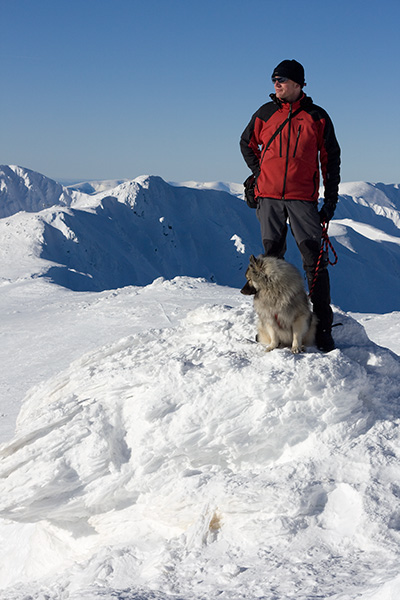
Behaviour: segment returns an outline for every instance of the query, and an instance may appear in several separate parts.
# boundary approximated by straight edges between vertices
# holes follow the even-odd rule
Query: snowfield
[[[7,235],[0,243],[5,275],[0,289],[2,425],[0,456],[0,594],[1,600],[168,600],[290,600],[390,600],[400,593],[400,371],[399,312],[368,313],[368,285],[375,303],[383,296],[372,280],[350,293],[340,288],[338,295],[348,296],[353,312],[335,305],[335,351],[325,355],[312,348],[298,356],[285,349],[267,353],[254,342],[256,327],[251,298],[241,296],[238,287],[183,274],[157,277],[150,283],[88,290],[76,288],[72,262],[66,264],[61,235],[43,236],[43,223],[51,223],[78,247],[85,231],[76,229],[76,210],[95,215],[108,191],[92,193],[86,199],[80,190],[69,207],[51,206],[32,214],[23,211],[0,220]],[[121,183],[108,195],[137,212],[144,189],[149,217],[140,216],[149,245],[161,242],[155,225],[163,215],[174,231],[178,225],[177,198],[203,208],[201,227],[214,220],[213,251],[200,250],[208,269],[221,247],[227,272],[240,276],[258,239],[251,242],[253,212],[244,205],[245,223],[237,222],[235,230],[214,216],[228,214],[224,204],[229,195],[234,203],[242,201],[224,191],[194,189],[171,187],[157,179],[154,197],[150,178]],[[400,204],[397,187],[391,185],[384,216],[378,211],[377,184],[344,184],[348,187],[338,219],[332,223],[332,236],[345,274],[352,259],[364,274],[369,258],[356,248],[374,246],[373,271],[388,255],[396,265],[400,237],[396,222]],[[388,278],[384,292],[387,304],[399,310],[397,291]],[[107,284],[107,261],[91,270],[91,278]],[[174,261],[184,270],[193,263],[178,244]],[[115,231],[129,227],[113,210],[109,215]],[[55,217],[73,215],[63,231]],[[187,214],[200,218],[201,211],[190,207]],[[209,203],[201,204],[201,193],[210,194]],[[217,198],[223,204],[215,211],[210,208]],[[55,268],[60,269],[57,284],[52,277]],[[81,283],[91,280],[83,269]],[[161,266],[146,254],[149,264]],[[97,245],[106,230],[100,228]],[[234,217],[242,215],[240,203]]]

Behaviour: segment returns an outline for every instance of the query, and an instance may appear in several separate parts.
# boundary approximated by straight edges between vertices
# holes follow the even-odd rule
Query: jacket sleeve
[[[325,193],[324,192],[325,201],[336,203],[338,198],[338,191],[340,180],[340,148],[336,138],[333,124],[329,116],[325,113],[325,123],[324,127],[322,145],[320,149],[320,161]]]
[[[255,113],[241,136],[240,141],[240,150],[247,165],[255,176],[258,176],[260,169],[260,159],[261,153],[255,132],[255,125],[257,117],[257,113]]]

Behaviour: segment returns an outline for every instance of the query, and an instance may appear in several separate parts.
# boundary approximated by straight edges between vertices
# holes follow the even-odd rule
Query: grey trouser
[[[307,278],[310,289],[314,279],[314,275],[320,252],[321,244],[322,228],[319,217],[317,202],[296,200],[282,200],[266,198],[258,198],[257,215],[261,228],[261,233],[265,256],[274,256],[283,259],[286,249],[287,221],[289,221],[290,227],[302,257],[304,268]],[[332,322],[332,317],[329,274],[327,268],[327,256],[323,255],[311,299],[314,311],[318,318],[320,329],[330,329]]]

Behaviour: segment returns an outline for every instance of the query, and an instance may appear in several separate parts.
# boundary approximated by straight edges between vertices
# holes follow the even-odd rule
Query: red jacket
[[[272,102],[262,105],[253,116],[241,137],[240,145],[245,161],[256,177],[255,196],[281,199],[318,201],[319,175],[321,169],[325,191],[325,200],[337,200],[340,177],[340,150],[330,117],[322,108],[313,104],[312,99],[304,94],[301,99],[292,104],[282,102],[271,93]],[[268,142],[279,127],[289,117],[289,121],[268,147]],[[293,114],[300,108],[300,112]]]

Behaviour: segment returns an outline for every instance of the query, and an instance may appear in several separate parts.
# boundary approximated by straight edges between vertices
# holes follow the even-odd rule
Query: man
[[[321,247],[322,223],[328,224],[334,213],[338,197],[338,188],[340,180],[340,150],[331,120],[325,110],[315,104],[302,90],[305,85],[303,65],[294,60],[284,60],[273,70],[272,77],[276,93],[270,95],[272,100],[259,108],[241,136],[240,145],[244,159],[255,177],[255,197],[265,255],[283,258],[286,250],[287,220],[301,253],[309,287],[311,290]],[[323,255],[311,296],[314,312],[318,318],[316,342],[319,349],[327,353],[335,348],[331,332],[333,315],[330,303],[330,286],[327,255]],[[324,204],[318,213],[319,178],[321,168],[324,186]]]

